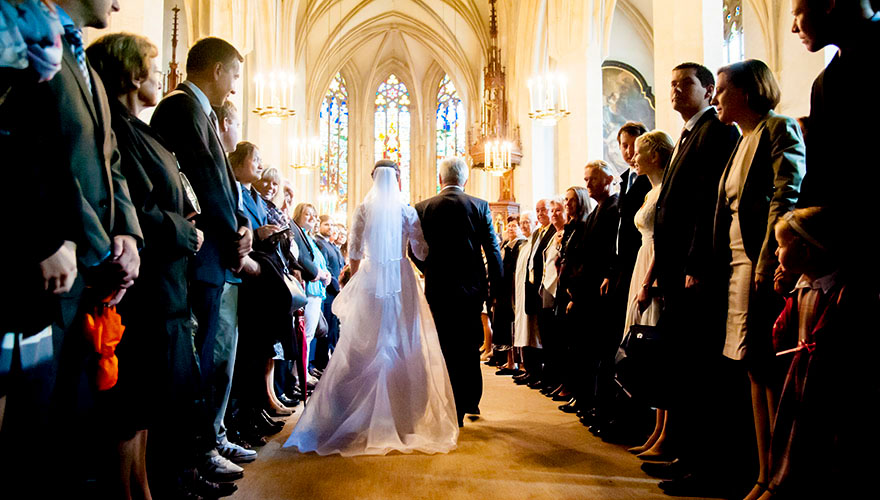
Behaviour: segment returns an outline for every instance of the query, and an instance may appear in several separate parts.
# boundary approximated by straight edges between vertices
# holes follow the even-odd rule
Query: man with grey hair
[[[419,269],[425,276],[425,295],[431,309],[452,386],[460,427],[465,414],[479,414],[479,403],[482,393],[482,380],[479,349],[483,341],[483,329],[481,316],[483,304],[494,296],[493,291],[499,284],[503,274],[500,250],[488,203],[484,200],[465,194],[464,189],[468,176],[468,167],[461,158],[447,158],[440,163],[439,176],[442,187],[440,194],[415,205],[430,252],[424,261],[413,259]]]

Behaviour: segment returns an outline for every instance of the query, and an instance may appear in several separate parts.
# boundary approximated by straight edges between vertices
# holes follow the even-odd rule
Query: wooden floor
[[[494,369],[483,366],[484,393],[481,405],[482,416],[476,421],[466,421],[456,450],[445,455],[395,454],[379,457],[322,457],[281,448],[302,411],[301,407],[288,420],[285,429],[259,450],[259,459],[245,466],[245,477],[237,482],[239,490],[232,498],[237,500],[306,499],[653,499],[667,498],[657,486],[657,481],[641,472],[639,459],[626,452],[623,446],[608,444],[593,436],[572,416],[559,411],[556,403],[530,389],[512,383],[510,377],[494,376]]]

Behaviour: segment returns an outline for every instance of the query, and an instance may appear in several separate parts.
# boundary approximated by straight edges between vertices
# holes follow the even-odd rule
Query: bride
[[[349,243],[353,277],[335,300],[332,310],[341,319],[340,339],[322,378],[284,447],[295,447],[301,452],[315,451],[320,455],[383,455],[393,450],[404,452],[445,453],[455,448],[459,431],[452,391],[431,313],[405,251],[407,240],[416,258],[424,259],[428,252],[416,211],[400,201],[399,168],[393,161],[380,160],[373,169],[373,186],[356,212]]]

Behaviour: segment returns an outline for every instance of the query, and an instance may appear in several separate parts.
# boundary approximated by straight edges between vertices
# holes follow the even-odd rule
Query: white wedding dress
[[[365,455],[383,455],[394,450],[401,452],[445,453],[455,448],[459,432],[453,395],[433,320],[422,290],[404,250],[408,242],[417,258],[424,259],[428,252],[416,211],[400,202],[398,183],[394,169],[383,167],[376,170],[373,188],[357,210],[351,232],[350,259],[361,260],[360,268],[334,301],[333,311],[340,319],[340,339],[325,371],[285,447],[295,447],[301,452],[315,452],[321,455],[337,453],[344,456]]]

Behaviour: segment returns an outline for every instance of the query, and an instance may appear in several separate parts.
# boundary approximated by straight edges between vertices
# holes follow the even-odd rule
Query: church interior
[[[196,39],[214,35],[232,42],[244,56],[241,78],[231,99],[242,112],[242,138],[260,146],[264,165],[278,167],[295,186],[298,199],[314,202],[320,211],[347,221],[369,188],[371,167],[378,158],[391,157],[402,164],[404,194],[412,205],[438,192],[437,166],[444,157],[461,156],[474,168],[465,191],[494,203],[495,214],[533,209],[536,200],[564,192],[569,186],[582,184],[582,167],[591,160],[605,159],[622,172],[627,168],[617,148],[616,131],[629,119],[677,136],[683,122],[668,100],[671,68],[685,61],[699,62],[713,70],[731,62],[751,58],[764,60],[775,74],[783,94],[777,113],[797,117],[808,114],[811,82],[835,53],[831,46],[815,54],[805,51],[791,29],[790,3],[771,0],[472,0],[468,1],[350,0],[129,0],[111,18],[109,30],[146,34],[159,48],[166,79],[177,70],[176,81],[182,81],[187,49]],[[283,117],[255,112],[267,102],[273,73],[278,78],[276,104],[289,110]],[[98,37],[99,31],[88,29],[85,36]],[[490,168],[484,168],[487,150]]]

